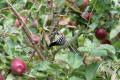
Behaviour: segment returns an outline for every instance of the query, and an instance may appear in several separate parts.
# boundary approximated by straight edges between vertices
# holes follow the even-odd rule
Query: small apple
[[[19,59],[16,59],[12,61],[11,66],[11,70],[14,74],[18,75],[22,75],[22,72],[23,74],[26,70],[26,65],[23,61]]]
[[[33,26],[34,25],[38,25],[38,20],[36,19],[32,21]]]
[[[69,21],[68,24],[68,26],[69,24],[68,29],[72,30],[76,28],[76,23],[77,25],[76,21]]]
[[[84,8],[88,6],[88,0],[83,0],[83,6]]]
[[[21,24],[19,20],[20,19],[16,19],[16,26],[20,26]],[[24,20],[26,19],[22,16],[21,18],[24,22],[25,21],[26,24],[28,21],[28,19]]]
[[[0,80],[4,80],[2,75],[0,73]]]
[[[18,19],[16,19],[16,26],[20,26],[20,23]]]
[[[84,18],[88,20],[90,16],[90,13],[88,13],[84,15]]]
[[[58,6],[57,2],[53,2],[53,7],[57,8]]]
[[[107,40],[109,39],[105,39],[101,41],[100,40],[100,44],[108,44],[112,45],[111,41]]]
[[[53,1],[49,0],[47,1],[48,5],[51,5],[53,3],[51,2]]]
[[[98,29],[97,31],[96,29],[95,35],[97,39],[103,39],[107,37],[107,31],[103,29]]]
[[[40,41],[40,37],[35,34],[32,34],[31,36],[33,40],[35,43],[36,44]]]
[[[88,0],[83,0],[83,2],[81,6],[79,7],[83,9],[87,7],[88,5]]]
[[[76,21],[72,21],[68,22],[69,25],[74,26],[77,24]]]

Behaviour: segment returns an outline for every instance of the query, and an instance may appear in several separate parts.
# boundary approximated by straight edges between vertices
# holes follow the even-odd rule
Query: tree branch
[[[29,31],[26,29],[27,26],[23,19],[20,17],[19,13],[17,13],[17,12],[13,7],[10,2],[9,2],[6,0],[6,1],[11,8],[11,9],[16,16],[18,18],[21,23],[23,23],[23,24],[22,28],[28,37],[29,37],[30,41],[37,52],[41,60],[45,60],[45,58],[42,54],[40,50],[39,51],[38,47],[34,42]]]

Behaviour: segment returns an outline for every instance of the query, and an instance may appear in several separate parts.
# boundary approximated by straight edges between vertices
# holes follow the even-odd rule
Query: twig
[[[53,7],[53,20],[54,18],[53,23],[53,27],[51,29],[50,36],[54,31],[55,33],[55,31],[59,26],[59,20],[58,19],[59,15],[61,15],[65,9],[67,7],[65,6],[61,8],[59,12],[58,13],[57,8]]]
[[[73,52],[77,54],[76,50],[73,48],[71,44],[67,41],[69,45],[73,51]]]
[[[7,8],[2,8],[0,11],[5,10],[9,10],[11,8],[9,7],[5,7]]]
[[[43,25],[43,34],[45,39],[45,33],[46,34],[44,30],[47,30],[46,26],[47,26],[48,19],[48,15],[47,14]],[[46,51],[53,57],[53,56],[52,52],[49,51],[46,46],[43,46]],[[43,44],[41,43],[40,43],[41,45]],[[45,40],[45,41],[46,41],[47,40]],[[47,44],[48,46],[48,43]]]
[[[86,37],[88,33],[89,23],[90,25],[91,16],[94,10],[95,6],[97,2],[97,0],[96,0],[95,4],[94,4],[91,12],[90,15],[87,25],[86,29],[84,30],[86,31],[85,36]],[[85,61],[87,56],[86,55],[85,53],[84,55],[84,60],[83,61],[86,66],[87,66],[86,62]],[[85,39],[85,37],[83,42],[84,43]],[[84,46],[84,44],[82,45]]]
[[[28,65],[33,57],[34,57],[36,51],[33,51],[31,56],[29,58],[27,64]]]
[[[87,24],[85,36],[87,35],[89,26],[91,20],[91,16],[94,10],[95,6],[97,2],[97,0],[96,0],[95,5],[94,3],[91,13],[90,11],[90,16]]]
[[[58,18],[58,13],[59,12],[55,11],[52,13],[54,14],[53,17],[54,21],[53,19],[53,27],[52,25],[51,30],[50,34],[51,34],[57,29],[59,25],[57,24],[59,23]]]
[[[96,1],[94,4],[91,12],[90,15],[87,26],[87,29],[90,23],[91,17],[91,16],[94,10],[95,6],[97,2],[97,0]]]
[[[66,41],[68,45],[73,51],[73,52],[77,54],[77,52],[76,51],[68,41]],[[62,34],[62,33],[61,32],[61,34]]]
[[[41,3],[36,11],[35,10],[36,13],[39,12],[42,6],[42,5]]]
[[[59,14],[62,14],[65,10],[66,6],[62,6],[64,7],[60,10]]]
[[[76,40],[79,36],[81,33],[81,31],[79,31],[73,38],[72,40],[68,41],[68,43],[66,43],[61,47],[59,49],[55,51],[54,52],[53,54],[55,55],[62,49],[69,46],[72,42],[73,44],[73,41],[77,41]],[[90,16],[91,17],[92,12],[93,14],[94,7],[93,5],[93,8],[91,12]],[[87,26],[90,24],[90,18],[89,19]],[[96,4],[97,0],[96,1],[94,5]]]
[[[4,19],[5,18],[0,18],[0,22],[2,22]]]
[[[25,22],[27,20],[29,15],[30,15],[31,12],[34,7],[35,3],[34,3],[31,8],[28,12],[28,13],[24,20]],[[22,23],[18,30],[20,30],[22,28],[23,24]],[[33,33],[29,30],[28,26],[27,28],[31,34]]]
[[[26,21],[31,12],[34,7],[35,3],[34,3],[31,8],[28,12],[27,17],[26,15],[25,19]]]
[[[44,24],[43,25],[43,29],[47,31],[49,31],[46,27],[48,20],[48,15],[46,15],[45,18]]]
[[[9,0],[6,0],[6,1],[11,8],[11,9],[16,16],[20,21],[22,24],[23,22],[23,27],[22,28],[28,37],[29,37],[30,41],[37,52],[40,58],[40,59],[45,60],[45,58],[42,54],[40,50],[39,51],[38,47],[34,42],[30,34],[30,33],[26,28],[26,23],[24,21],[13,7],[10,2],[7,1]]]
[[[59,15],[63,13],[66,7],[65,5],[61,10],[60,9]],[[75,50],[68,41],[66,41],[74,52],[77,53]]]
[[[86,54],[84,54],[83,59],[83,64],[84,62],[85,66],[89,66],[88,65],[86,62],[88,55]]]
[[[43,46],[46,51],[53,57],[52,51],[51,53],[46,46]],[[46,37],[45,38],[46,34],[44,30],[43,31],[44,38],[48,46],[50,44],[50,40],[49,42],[45,39]],[[42,46],[42,43],[41,44]]]

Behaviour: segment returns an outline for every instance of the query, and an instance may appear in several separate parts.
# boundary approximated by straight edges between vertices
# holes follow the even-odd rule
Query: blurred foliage
[[[41,38],[41,40],[38,45],[43,54],[46,58],[45,62],[40,60],[36,52],[35,51],[35,55],[27,66],[27,72],[25,73],[21,76],[17,76],[11,73],[10,68],[10,64],[13,59],[18,58],[22,60],[26,63],[27,63],[34,49],[28,38],[20,26],[16,26],[16,20],[17,18],[11,10],[6,1],[7,0],[1,0],[0,3],[0,64],[0,74],[2,74],[6,80],[62,80],[111,80],[111,77],[115,75],[114,80],[118,80],[120,79],[119,62],[120,64],[120,1],[118,0],[88,0],[88,5],[87,7],[83,9],[78,6],[82,6],[83,0],[76,0],[76,5],[74,4],[74,0],[51,0],[52,3],[48,3],[49,0],[8,0],[17,11],[20,15],[28,18],[27,28],[28,28],[30,32],[35,34]],[[59,13],[64,7],[64,9],[61,13],[57,18],[62,18],[60,22],[61,22],[61,24],[57,30],[59,33],[63,33],[66,37],[67,42],[73,39],[79,31],[81,32],[80,36],[75,41],[71,42],[69,47],[66,47],[60,50],[54,57],[55,57],[53,62],[51,54],[52,53],[60,48],[60,46],[48,47],[45,39],[43,34],[44,32],[48,35],[49,35],[54,25],[56,20],[54,18],[55,8],[56,6],[56,13]],[[100,44],[100,40],[96,40],[94,33],[98,28],[104,28],[108,33],[108,37],[107,37],[112,43],[112,45],[107,44],[103,45]],[[91,13],[91,15],[90,20],[85,19],[84,16],[87,12]],[[34,24],[33,23],[33,19],[34,20],[37,19],[38,21],[38,25]],[[46,16],[48,16],[48,20],[47,25],[45,25]],[[98,59],[95,57],[99,57]]]

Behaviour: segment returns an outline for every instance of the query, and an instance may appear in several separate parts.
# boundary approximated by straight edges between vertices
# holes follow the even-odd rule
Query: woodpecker
[[[54,46],[60,46],[64,45],[65,41],[65,37],[64,34],[61,34],[56,36],[58,38],[56,40],[50,43],[49,47]]]

